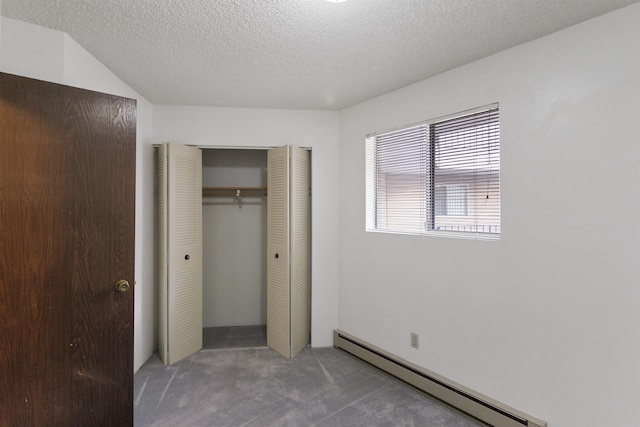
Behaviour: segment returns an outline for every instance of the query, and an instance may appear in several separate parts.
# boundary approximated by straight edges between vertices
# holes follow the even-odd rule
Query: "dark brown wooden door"
[[[121,278],[134,285],[134,237],[136,104],[133,100],[0,73],[0,426],[129,426],[133,424],[133,290],[118,293],[115,285]]]

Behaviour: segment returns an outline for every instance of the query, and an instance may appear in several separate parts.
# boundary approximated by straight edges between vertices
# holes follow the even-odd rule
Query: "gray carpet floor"
[[[255,326],[242,326],[220,327],[211,327],[203,328],[203,349],[209,349],[249,348],[262,347],[266,347],[266,325],[257,325]]]
[[[295,359],[286,359],[266,347],[237,349],[205,349],[171,366],[165,367],[155,354],[135,375],[135,427],[151,426],[184,427],[209,426],[433,426],[476,427],[485,425],[340,350],[333,348],[306,348]]]

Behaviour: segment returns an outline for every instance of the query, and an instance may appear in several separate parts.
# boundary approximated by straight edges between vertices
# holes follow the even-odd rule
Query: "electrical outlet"
[[[418,334],[414,333],[411,333],[411,339],[410,344],[412,348],[418,349],[419,347],[419,338]]]

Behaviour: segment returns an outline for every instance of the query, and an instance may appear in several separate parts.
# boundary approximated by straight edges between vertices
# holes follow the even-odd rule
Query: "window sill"
[[[408,235],[420,236],[435,237],[469,240],[494,241],[499,241],[502,234],[474,233],[476,232],[461,232],[439,231],[420,232],[410,231],[400,231],[396,230],[392,231],[386,230],[366,229],[366,232],[385,234]]]

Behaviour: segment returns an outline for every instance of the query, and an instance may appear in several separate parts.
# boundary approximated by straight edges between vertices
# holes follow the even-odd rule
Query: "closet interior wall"
[[[235,196],[215,197],[203,197],[203,327],[266,325],[266,292],[267,200],[265,196],[250,195],[244,198],[240,193],[240,204]],[[266,150],[232,149],[203,149],[202,187],[267,187],[267,154]]]

